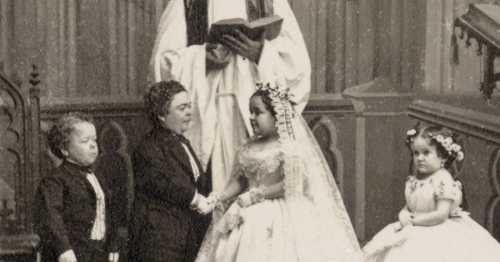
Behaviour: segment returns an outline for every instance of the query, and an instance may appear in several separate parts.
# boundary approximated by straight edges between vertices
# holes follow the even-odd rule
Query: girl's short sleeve
[[[432,179],[432,183],[434,188],[434,196],[436,200],[440,200],[444,199],[453,201],[455,205],[459,205],[462,200],[462,186],[460,182],[455,180],[448,171],[438,171],[438,173],[434,175]]]

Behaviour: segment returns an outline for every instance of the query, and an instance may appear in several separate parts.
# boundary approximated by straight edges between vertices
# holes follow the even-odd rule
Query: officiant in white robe
[[[256,83],[262,82],[290,89],[297,104],[296,108],[300,114],[308,101],[310,90],[310,61],[300,29],[287,0],[170,0],[161,18],[151,60],[152,80],[157,81],[172,79],[181,82],[190,92],[193,103],[193,122],[190,131],[186,134],[205,169],[211,168],[213,191],[222,191],[230,176],[236,151],[252,134],[249,118],[249,98],[256,89]],[[222,19],[242,18],[250,21],[273,14],[283,17],[283,23],[279,36],[271,41],[263,39],[259,42],[249,42],[258,46],[257,55],[246,53],[244,49],[252,51],[247,42],[233,38],[225,42],[229,55],[225,56],[224,62],[217,67],[210,66],[211,57],[221,53],[205,42],[211,24]]]

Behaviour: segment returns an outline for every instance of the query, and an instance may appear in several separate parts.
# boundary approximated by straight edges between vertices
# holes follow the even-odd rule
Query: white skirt
[[[196,262],[253,262],[257,261],[278,262],[362,262],[360,251],[353,247],[351,242],[343,232],[345,231],[344,224],[338,223],[339,229],[334,231],[338,234],[328,234],[322,229],[321,220],[316,215],[312,204],[306,197],[294,197],[294,199],[285,199],[266,200],[246,208],[241,208],[235,203],[231,206],[221,219],[210,228],[199,252]]]
[[[472,262],[476,261],[487,262],[496,262],[500,261],[500,244],[483,228],[468,216],[465,215],[461,217],[449,219],[441,224],[433,226],[407,226],[403,230],[396,232],[395,228],[400,222],[390,224],[376,234],[372,240],[363,248],[367,262],[420,262],[424,261],[429,262]]]

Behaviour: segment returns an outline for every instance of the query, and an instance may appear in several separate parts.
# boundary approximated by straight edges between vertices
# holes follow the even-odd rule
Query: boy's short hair
[[[47,138],[48,144],[51,151],[54,155],[62,159],[66,158],[65,157],[61,150],[65,147],[69,140],[71,132],[73,132],[75,124],[84,122],[93,123],[92,119],[88,116],[84,114],[76,112],[71,112],[63,115],[56,121],[49,131]]]
[[[169,81],[163,81],[157,82],[148,87],[148,90],[144,97],[145,106],[147,114],[150,120],[154,126],[160,125],[158,117],[160,116],[164,116],[164,114],[169,112],[164,112],[166,107],[168,108],[174,96],[179,93],[187,91],[182,84],[173,80]]]

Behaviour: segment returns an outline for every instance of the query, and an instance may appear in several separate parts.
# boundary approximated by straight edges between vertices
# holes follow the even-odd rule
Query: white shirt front
[[[96,177],[93,173],[86,173],[86,177],[88,181],[91,185],[96,195],[96,216],[91,232],[91,240],[103,240],[105,235],[106,230],[105,211],[105,196],[103,191]]]
[[[189,158],[190,163],[193,173],[194,180],[197,181],[200,175],[198,166],[194,158],[189,149],[185,144],[181,142],[181,143]]]

